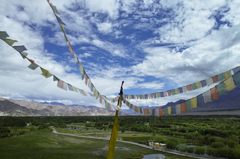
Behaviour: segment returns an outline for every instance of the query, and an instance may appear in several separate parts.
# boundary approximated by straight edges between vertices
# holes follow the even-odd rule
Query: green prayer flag
[[[219,96],[226,94],[227,92],[224,82],[219,83],[221,84],[216,85],[217,91]]]
[[[95,87],[94,93],[94,97],[95,95],[96,99],[98,98],[99,94],[96,88]]]
[[[72,86],[73,90],[76,92],[78,92],[78,89],[76,87]]]
[[[66,34],[64,33],[65,42],[67,43],[68,41]]]
[[[20,54],[24,60],[26,57],[27,57],[28,53],[22,52]]]
[[[53,76],[53,81],[59,81],[59,77],[58,79],[54,74]]]
[[[112,130],[111,137],[109,144],[108,154],[107,155],[107,159],[113,159],[114,155],[116,142],[118,135],[118,111],[117,109],[115,116]]]
[[[8,39],[4,39],[4,40],[7,44],[11,46],[16,42],[19,42],[16,40]]]
[[[191,100],[189,100],[185,102],[186,107],[187,111],[191,111],[192,107],[191,109]]]
[[[83,68],[82,64],[80,62],[80,71],[82,74],[82,81],[84,78],[85,74],[85,70]]]
[[[33,70],[34,70],[38,67],[40,66],[35,63],[33,64],[35,65],[31,64],[28,66],[28,67]]]
[[[51,77],[52,75],[53,74],[49,73],[49,71],[44,69],[41,67],[40,66],[42,73],[42,75],[47,78]]]
[[[218,75],[218,80],[220,81],[224,80],[224,74],[222,73]]]
[[[5,39],[8,37],[10,36],[6,33],[8,32],[2,31],[0,31],[0,39],[4,40]]]

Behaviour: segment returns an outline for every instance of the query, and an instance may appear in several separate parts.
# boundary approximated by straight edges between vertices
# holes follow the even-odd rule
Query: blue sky
[[[239,65],[240,49],[240,2],[232,0],[199,1],[181,0],[176,1],[130,0],[121,1],[105,0],[91,0],[87,1],[77,0],[52,0],[51,3],[57,7],[61,15],[59,16],[66,25],[65,28],[74,50],[92,81],[100,93],[112,97],[118,94],[122,80],[124,80],[124,94],[141,94],[157,92],[171,89],[193,83],[231,69]],[[12,39],[19,40],[15,45],[26,45],[28,57],[61,79],[79,88],[90,91],[81,79],[81,75],[72,56],[69,51],[60,27],[51,9],[46,1],[21,1],[9,0],[0,3],[0,22],[1,30],[6,31]],[[21,58],[18,53],[2,41],[0,41],[1,52],[0,57],[0,81],[1,85],[0,96],[13,99],[62,102],[66,104],[93,105],[104,107],[91,97],[85,97],[73,92],[60,90],[51,79],[45,79],[41,74],[40,69],[33,71],[27,68],[29,62]],[[133,103],[139,106],[160,106],[168,102],[190,98],[210,88],[205,88],[175,96],[158,99],[140,100],[132,100]]]

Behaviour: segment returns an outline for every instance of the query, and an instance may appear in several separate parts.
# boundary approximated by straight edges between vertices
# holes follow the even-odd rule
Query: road
[[[73,134],[65,133],[61,133],[57,132],[55,128],[54,127],[50,127],[53,129],[53,133],[60,135],[63,135],[77,137],[85,138],[94,139],[106,140],[110,140],[109,138],[103,137],[87,136],[82,136]],[[157,151],[163,152],[176,155],[181,156],[185,156],[193,158],[202,159],[210,158],[213,159],[217,159],[214,157],[200,157],[189,154],[185,154],[176,152],[168,151],[170,150],[160,149],[154,149]],[[137,143],[128,141],[118,140],[116,141],[119,142],[126,143],[142,147],[144,148],[153,149],[153,147]]]

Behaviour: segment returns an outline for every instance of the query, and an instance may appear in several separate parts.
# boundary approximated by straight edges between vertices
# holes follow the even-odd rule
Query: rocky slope
[[[96,107],[90,106],[92,107],[74,106],[61,105],[43,104],[33,101],[29,101],[19,100],[21,101],[15,100],[7,100],[9,99],[0,98],[0,115],[3,116],[101,116],[99,115],[106,116],[114,116],[116,112],[112,111],[109,111],[103,108]],[[129,115],[127,114],[119,111],[119,115]]]

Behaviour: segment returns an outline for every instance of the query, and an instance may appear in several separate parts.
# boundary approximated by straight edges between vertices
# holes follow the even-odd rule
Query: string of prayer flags
[[[40,68],[42,72],[42,75],[47,78],[51,77],[52,75],[53,74],[49,73],[49,71],[44,69],[41,67]]]
[[[2,31],[0,31],[0,39],[4,40],[8,37],[10,36],[6,33],[8,32]]]
[[[4,40],[7,44],[11,46],[16,42],[19,42],[16,40],[8,39],[4,39]]]
[[[27,58],[27,59],[31,64],[35,65],[34,60]]]
[[[136,112],[146,115],[159,116],[163,116],[176,114],[180,114],[182,113],[191,111],[199,106],[203,105],[205,103],[212,102],[210,101],[216,100],[220,97],[219,96],[223,95],[232,90],[238,86],[240,86],[240,70],[237,71],[239,72],[235,72],[233,76],[232,76],[230,71],[227,71],[224,78],[229,77],[223,81],[205,92],[182,103],[170,106],[166,106],[162,108],[153,109],[149,109],[141,108],[132,104],[124,98],[124,102],[129,108],[134,110]],[[216,77],[212,77],[214,78],[211,78],[213,82],[216,82]],[[127,98],[127,95],[123,96]]]
[[[80,71],[82,75],[82,81],[84,78],[85,74],[85,70],[83,68],[82,64],[80,62]],[[85,83],[87,86],[87,82],[89,78],[87,74],[86,75]]]

